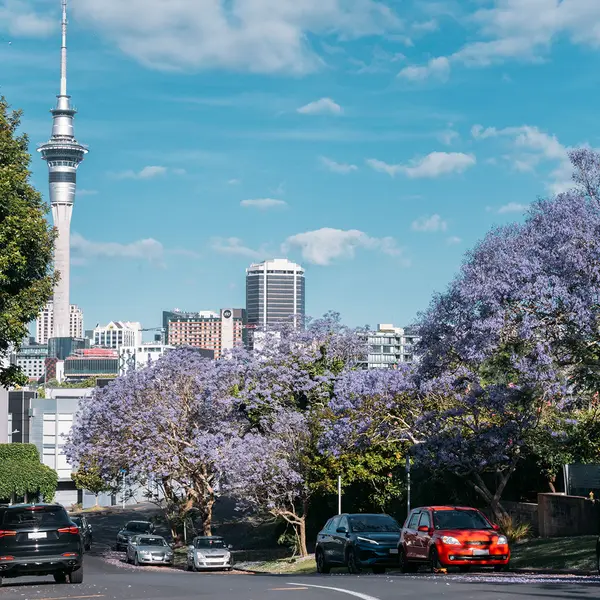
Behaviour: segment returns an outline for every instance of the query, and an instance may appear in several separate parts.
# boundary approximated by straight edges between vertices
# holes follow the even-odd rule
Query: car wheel
[[[417,563],[412,563],[407,560],[405,552],[403,548],[400,548],[398,554],[399,566],[401,573],[416,573],[419,567]]]
[[[80,567],[77,571],[72,571],[69,575],[69,582],[72,584],[81,584],[83,581],[83,567]]]
[[[324,553],[322,549],[318,549],[316,555],[316,562],[317,572],[321,574],[326,574],[330,573],[330,566],[327,564]]]
[[[198,568],[197,568],[195,559],[193,559],[192,562],[191,566],[191,570],[194,572],[198,572]]]
[[[140,564],[137,552],[136,552],[134,556],[134,565],[139,568]]]
[[[597,555],[597,567],[598,573],[600,576],[600,552],[598,552]]]
[[[471,569],[471,565],[460,565],[459,567],[459,571],[462,573],[466,573],[470,571]]]
[[[66,578],[66,573],[62,572],[58,572],[53,574],[54,581],[57,583],[62,584],[66,583],[67,577]]]
[[[386,572],[386,568],[381,566],[376,566],[372,567],[373,574],[383,574]]]
[[[433,573],[445,567],[441,564],[439,560],[439,556],[437,550],[435,546],[433,546],[430,551],[429,559],[431,572]]]
[[[347,560],[347,565],[349,573],[354,574],[360,574],[362,571],[361,565],[355,549],[350,549],[348,553]]]

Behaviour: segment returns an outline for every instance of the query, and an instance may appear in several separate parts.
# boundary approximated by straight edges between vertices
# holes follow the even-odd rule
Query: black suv
[[[0,585],[3,578],[9,578],[32,575],[53,575],[56,582],[78,584],[83,582],[83,548],[79,529],[70,519],[62,505],[42,504],[19,504],[0,508]]]
[[[401,528],[397,521],[387,514],[342,514],[330,519],[318,535],[315,552],[318,573],[329,573],[331,567],[346,566],[350,573],[359,573],[366,568],[371,569],[375,573],[384,573],[386,568],[397,567],[398,561],[398,543],[400,538]]]
[[[72,522],[79,527],[80,533],[83,543],[85,551],[89,551],[91,549],[93,538],[92,527],[89,523],[84,515],[78,516],[73,515],[69,515]]]
[[[130,521],[118,532],[116,540],[116,551],[126,550],[130,540],[133,536],[141,534],[153,534],[155,529],[153,523],[146,521]]]

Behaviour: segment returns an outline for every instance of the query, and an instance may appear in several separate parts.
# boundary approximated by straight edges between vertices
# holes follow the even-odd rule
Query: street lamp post
[[[125,469],[121,469],[122,477],[122,509],[125,509],[125,500],[126,488],[125,479],[126,471]]]
[[[411,509],[411,469],[410,458],[408,455],[406,458],[406,469],[407,491],[407,514],[409,514]]]

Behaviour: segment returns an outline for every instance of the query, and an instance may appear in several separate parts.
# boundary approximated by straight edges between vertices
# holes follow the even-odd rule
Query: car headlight
[[[499,535],[497,539],[497,544],[500,545],[506,545],[508,544],[508,540],[506,536],[502,535]]]
[[[441,539],[443,544],[448,545],[461,545],[461,541],[460,543],[459,540],[454,537],[450,536],[443,536]]]
[[[205,559],[205,557],[202,553],[197,551],[196,554],[197,558],[201,559]]]
[[[357,536],[357,540],[360,541],[370,543],[375,545],[379,545],[379,543],[377,541],[367,538],[359,536]]]

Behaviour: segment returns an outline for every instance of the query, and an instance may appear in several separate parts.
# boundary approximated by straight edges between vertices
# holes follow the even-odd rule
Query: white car
[[[231,570],[233,566],[233,559],[231,551],[231,546],[227,546],[223,538],[216,536],[199,536],[193,539],[192,545],[188,546],[187,559],[187,571],[212,570]]]
[[[163,537],[152,535],[136,535],[131,538],[127,547],[126,562],[138,566],[145,564],[165,565],[172,566],[174,559],[173,550]]]

